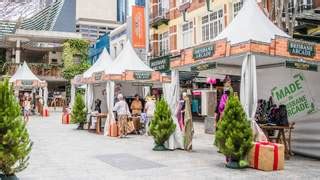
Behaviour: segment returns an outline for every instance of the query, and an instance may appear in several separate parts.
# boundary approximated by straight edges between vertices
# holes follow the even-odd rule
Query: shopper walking
[[[147,101],[145,105],[144,112],[146,113],[147,117],[145,123],[145,128],[146,132],[145,135],[148,135],[149,128],[149,124],[152,119],[153,119],[156,105],[156,102],[154,97],[150,97],[150,96],[146,99]]]
[[[29,119],[31,108],[31,103],[29,98],[27,97],[25,97],[25,99],[23,103],[23,108],[24,120],[26,123],[30,120]]]
[[[127,136],[128,121],[128,117],[130,117],[131,116],[127,102],[124,99],[123,95],[121,94],[119,94],[118,97],[118,101],[115,105],[113,109],[113,111],[117,111],[118,123],[120,134],[119,138],[120,137],[121,138],[125,136]]]

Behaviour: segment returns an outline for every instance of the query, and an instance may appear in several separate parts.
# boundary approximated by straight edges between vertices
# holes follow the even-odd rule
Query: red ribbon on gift
[[[274,147],[274,157],[273,170],[277,170],[278,168],[278,145],[274,143],[268,142],[256,142],[255,146],[254,163],[254,168],[257,169],[258,169],[259,158],[259,154],[260,146],[263,145],[270,145]]]

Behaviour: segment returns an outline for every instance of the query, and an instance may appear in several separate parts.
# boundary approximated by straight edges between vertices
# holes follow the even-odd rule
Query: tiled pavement
[[[238,170],[232,170],[224,167],[224,158],[213,145],[213,135],[208,135],[203,133],[203,123],[195,123],[194,152],[175,151],[157,152],[152,151],[153,142],[151,137],[133,135],[125,139],[112,138],[83,131],[75,130],[75,125],[61,125],[61,112],[53,112],[49,118],[36,117],[32,117],[28,125],[29,131],[34,144],[29,167],[24,171],[18,174],[19,178],[23,180],[101,180],[134,180],[138,179],[151,180],[188,180],[241,179],[316,179],[320,179],[320,161],[299,157],[294,157],[290,160],[286,162],[285,170],[276,172],[265,172],[252,169]]]

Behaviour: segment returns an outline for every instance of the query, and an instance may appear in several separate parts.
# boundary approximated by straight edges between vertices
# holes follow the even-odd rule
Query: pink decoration
[[[215,84],[216,84],[216,79],[214,78],[208,77],[207,79],[207,83],[212,85]]]

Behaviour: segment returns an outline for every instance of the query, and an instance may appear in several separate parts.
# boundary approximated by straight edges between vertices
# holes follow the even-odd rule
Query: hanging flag
[[[146,46],[146,39],[145,26],[145,22],[144,7],[140,6],[132,6],[132,43],[134,48],[145,48]]]

